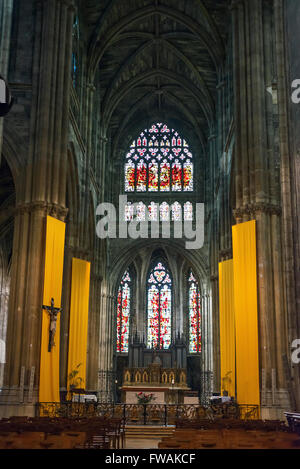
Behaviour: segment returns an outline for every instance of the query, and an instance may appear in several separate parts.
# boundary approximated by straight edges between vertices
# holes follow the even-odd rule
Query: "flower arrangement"
[[[156,399],[156,398],[153,393],[149,393],[149,394],[142,392],[140,392],[136,394],[136,396],[138,400],[138,404],[147,404],[151,402],[151,401]]]

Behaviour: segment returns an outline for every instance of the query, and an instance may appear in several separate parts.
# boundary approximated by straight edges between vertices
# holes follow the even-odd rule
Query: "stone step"
[[[150,426],[144,425],[146,426],[126,426],[125,430],[125,434],[126,438],[136,438],[141,439],[146,438],[144,439],[155,438],[163,438],[167,437],[172,436],[175,430],[175,427],[168,427]]]

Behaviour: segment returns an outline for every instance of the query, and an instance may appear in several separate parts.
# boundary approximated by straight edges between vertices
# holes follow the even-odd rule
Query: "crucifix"
[[[51,306],[47,306],[43,305],[42,308],[47,311],[50,317],[49,334],[48,352],[51,352],[51,348],[55,345],[54,340],[54,335],[55,337],[57,319],[58,313],[62,312],[62,308],[55,308],[54,305],[54,300],[55,299],[51,298]]]

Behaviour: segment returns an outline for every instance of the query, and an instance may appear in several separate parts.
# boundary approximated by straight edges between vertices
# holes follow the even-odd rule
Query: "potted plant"
[[[136,396],[138,400],[138,404],[148,404],[152,401],[156,399],[156,398],[153,393],[148,393],[140,392],[136,394]]]
[[[232,372],[233,371],[228,371],[224,377],[222,379],[222,383],[223,395],[228,395],[228,393],[229,385],[231,384],[231,380],[230,375]]]
[[[71,371],[68,376],[68,387],[69,391],[73,394],[76,390],[81,390],[83,381],[84,381],[82,377],[78,376],[79,372],[79,369],[82,365],[82,363],[81,363],[77,365],[74,370]]]

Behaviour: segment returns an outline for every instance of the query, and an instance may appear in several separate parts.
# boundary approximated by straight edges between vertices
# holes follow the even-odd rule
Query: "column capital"
[[[219,253],[220,259],[221,261],[225,261],[231,259],[232,257],[232,249],[230,248],[222,250]]]
[[[80,247],[76,246],[78,247],[73,247],[70,249],[70,253],[71,251],[73,257],[75,257],[79,259],[86,260],[90,257],[90,252],[88,249]]]
[[[103,278],[103,276],[99,274],[92,273],[90,278],[92,279],[90,280],[102,282]]]
[[[219,277],[218,275],[211,275],[210,278],[211,281],[217,281]]]
[[[33,201],[31,202],[18,204],[15,210],[15,215],[22,214],[20,215],[26,214],[30,214],[34,212],[41,212],[41,215],[45,216],[49,215],[54,217],[62,221],[64,221],[68,213],[68,209],[61,205],[50,203],[43,201]]]
[[[242,219],[244,215],[253,216],[255,217],[258,214],[264,213],[264,214],[281,216],[282,211],[281,206],[278,205],[261,202],[262,203],[258,203],[242,206],[234,210],[233,211],[234,217],[237,219]]]

